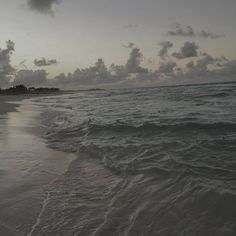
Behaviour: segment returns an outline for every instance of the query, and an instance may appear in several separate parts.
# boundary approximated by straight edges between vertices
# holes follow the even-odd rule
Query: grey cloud
[[[170,62],[162,63],[160,66],[160,67],[158,71],[160,73],[169,74],[173,72],[175,67],[176,67],[177,63],[176,65],[176,62],[168,61]]]
[[[0,85],[1,87],[5,87],[8,86],[9,81],[10,77],[10,75],[16,70],[12,67],[10,58],[13,51],[14,51],[15,43],[10,40],[9,39],[6,43],[6,49],[0,49]]]
[[[170,36],[178,36],[187,37],[191,37],[195,36],[195,33],[192,27],[191,26],[183,27],[179,24],[177,24],[173,26],[172,29],[167,32],[167,35]]]
[[[104,59],[99,58],[97,62],[96,61],[95,66],[94,68],[96,72],[96,80],[102,81],[100,80],[106,80],[109,76],[109,74],[105,64],[103,60]]]
[[[168,54],[168,50],[173,47],[173,43],[172,43],[169,41],[163,41],[158,44],[162,47],[161,50],[160,50],[158,55],[162,58],[164,59],[167,55]]]
[[[225,35],[215,34],[208,31],[202,30],[200,32],[196,32],[191,26],[187,26],[185,27],[180,24],[176,24],[170,28],[172,29],[168,31],[167,34],[168,36],[189,37],[199,37],[205,39],[209,38],[214,39],[220,38],[224,36]]]
[[[208,71],[208,67],[209,65],[213,65],[217,67],[224,67],[227,63],[228,62],[227,58],[223,57],[217,57],[215,58],[210,55],[204,52],[203,57],[202,57],[195,62],[197,63],[195,63],[192,61],[188,62],[186,66],[188,70],[194,72],[192,71],[199,72],[206,72]]]
[[[192,69],[194,68],[194,62],[193,61],[189,61],[186,65],[187,69],[191,70]]]
[[[224,57],[217,57],[215,58],[210,55],[204,52],[203,56],[194,62],[193,61],[189,61],[186,65],[186,71],[179,72],[176,76],[180,79],[186,79],[190,81],[196,80],[194,81],[198,83],[200,79],[202,83],[203,82],[216,81],[231,80],[235,80],[236,72],[236,60],[230,61],[228,60]],[[218,65],[219,61],[221,62],[220,66]]]
[[[19,67],[22,68],[27,69],[27,66],[25,65],[26,61],[26,59],[25,59],[19,63]]]
[[[217,39],[223,37],[224,37],[224,35],[216,34],[210,33],[212,32],[201,30],[203,31],[198,32],[197,35],[202,38],[206,38]]]
[[[26,86],[42,86],[47,85],[47,72],[44,70],[35,70],[37,71],[29,70],[22,70],[18,71],[15,77],[13,84],[16,85],[23,84]]]
[[[133,48],[130,53],[129,57],[125,65],[118,65],[112,64],[109,69],[106,66],[102,59],[98,59],[94,66],[84,69],[78,69],[73,72],[67,75],[61,74],[55,77],[54,81],[54,85],[59,85],[63,87],[74,86],[94,86],[103,84],[123,84],[128,82],[132,78],[134,78],[130,81],[136,81],[148,79],[153,78],[153,74],[145,68],[141,67],[141,62],[143,58],[142,54],[138,48]]]
[[[56,84],[57,83],[66,86],[67,86],[67,84],[73,85],[71,84],[89,85],[93,85],[102,83],[111,82],[113,81],[110,81],[111,76],[103,60],[102,59],[98,59],[94,66],[84,69],[77,69],[72,73],[67,74],[69,75],[61,74],[55,77]]]
[[[9,40],[7,41],[6,42],[6,46],[8,51],[14,51],[15,49],[15,43],[13,41]]]
[[[39,67],[49,66],[58,64],[57,60],[53,59],[48,60],[44,58],[40,58],[42,59],[36,59],[34,60],[34,64]]]
[[[231,60],[233,61],[229,61],[226,63],[220,68],[214,71],[215,73],[216,74],[220,76],[225,76],[227,77],[235,80],[236,78],[236,60]]]
[[[58,4],[62,1],[60,0],[28,0],[28,5],[30,8],[31,9],[44,14],[51,14],[51,15],[53,14],[53,10],[52,6],[55,4]]]
[[[109,67],[107,67],[102,59],[98,59],[93,66],[83,69],[76,69],[74,72],[66,74],[61,74],[48,80],[48,73],[44,70],[21,70],[17,72],[10,64],[10,56],[14,48],[14,43],[8,40],[6,49],[0,50],[0,80],[1,86],[7,86],[10,76],[13,80],[13,71],[15,75],[12,85],[22,84],[29,86],[47,86],[60,87],[66,89],[82,87],[106,86],[108,87],[131,86],[152,85],[160,83],[170,83],[177,78],[177,83],[179,78],[179,83],[187,81],[190,79],[195,82],[199,82],[199,78],[207,82],[217,77],[220,80],[231,78],[235,80],[236,72],[236,61],[229,61],[224,57],[213,57],[207,53],[203,53],[197,58],[188,62],[185,69],[176,61],[162,61],[159,67],[154,71],[141,67],[143,56],[139,48],[132,48],[127,61],[124,65],[117,65],[113,64]],[[178,54],[178,58],[188,58],[192,59],[192,57],[198,55],[198,46],[194,43],[186,42]]]
[[[143,57],[142,53],[141,53],[139,48],[133,48],[131,52],[128,60],[126,64],[126,68],[129,74],[130,73],[144,73],[148,70],[146,69],[141,67],[140,65],[142,61]]]
[[[215,58],[215,65],[219,67],[223,66],[228,62],[230,61],[226,58],[227,57],[222,56],[220,57]]]
[[[178,59],[181,59],[193,57],[197,57],[198,55],[198,50],[199,46],[196,43],[192,42],[185,42],[184,46],[180,48],[180,52],[176,52],[172,54],[172,56]]]
[[[111,74],[114,78],[119,79],[117,80],[123,79],[129,76],[129,74],[125,66],[123,65],[118,65],[112,64],[110,69],[111,73]]]
[[[195,69],[203,71],[206,71],[208,68],[207,69],[208,65],[213,64],[214,64],[215,61],[213,57],[209,55],[205,55],[204,57],[198,60],[197,61],[195,67]]]

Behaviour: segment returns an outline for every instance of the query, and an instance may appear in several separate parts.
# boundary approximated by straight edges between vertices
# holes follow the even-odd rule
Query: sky
[[[54,84],[62,86],[68,85],[75,86],[105,84],[117,86],[123,85],[174,84],[215,81],[222,80],[234,80],[236,74],[235,69],[236,61],[236,30],[235,26],[236,18],[236,0],[130,0],[10,0],[0,0],[0,86],[4,87],[13,83],[25,83],[29,85]],[[9,42],[14,43],[14,48],[9,48]]]

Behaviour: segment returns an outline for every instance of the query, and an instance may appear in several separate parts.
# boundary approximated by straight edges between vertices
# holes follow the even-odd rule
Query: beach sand
[[[0,115],[3,115],[9,112],[17,111],[16,110],[16,109],[18,105],[13,103],[8,103],[10,102],[19,100],[19,97],[7,96],[0,96]],[[20,100],[22,100],[21,98]]]
[[[6,236],[23,235],[33,235],[33,230],[40,220],[40,213],[47,196],[47,186],[65,172],[74,156],[61,152],[50,149],[39,136],[36,131],[40,129],[39,125],[40,121],[38,118],[41,109],[28,100],[24,100],[21,105],[19,103],[13,104],[26,98],[25,96],[1,96],[0,99],[0,235]]]

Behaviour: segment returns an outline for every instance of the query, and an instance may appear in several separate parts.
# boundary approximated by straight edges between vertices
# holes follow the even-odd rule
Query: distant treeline
[[[37,94],[46,93],[58,92],[60,91],[59,88],[50,88],[42,87],[38,88],[32,87],[27,88],[26,86],[22,85],[16,85],[18,86],[13,86],[9,88],[5,89],[1,89],[0,87],[0,94],[24,94],[33,93]]]

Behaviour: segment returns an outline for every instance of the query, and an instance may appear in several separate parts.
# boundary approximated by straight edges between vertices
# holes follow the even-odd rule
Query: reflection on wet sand
[[[38,217],[43,203],[46,196],[46,186],[66,170],[73,156],[60,152],[49,149],[36,134],[40,131],[40,123],[37,118],[40,112],[40,108],[36,106],[30,101],[24,101],[22,105],[18,108],[18,112],[9,113],[1,116],[0,125],[0,213],[0,232],[4,232],[4,236],[19,235],[25,235],[30,232]]]

